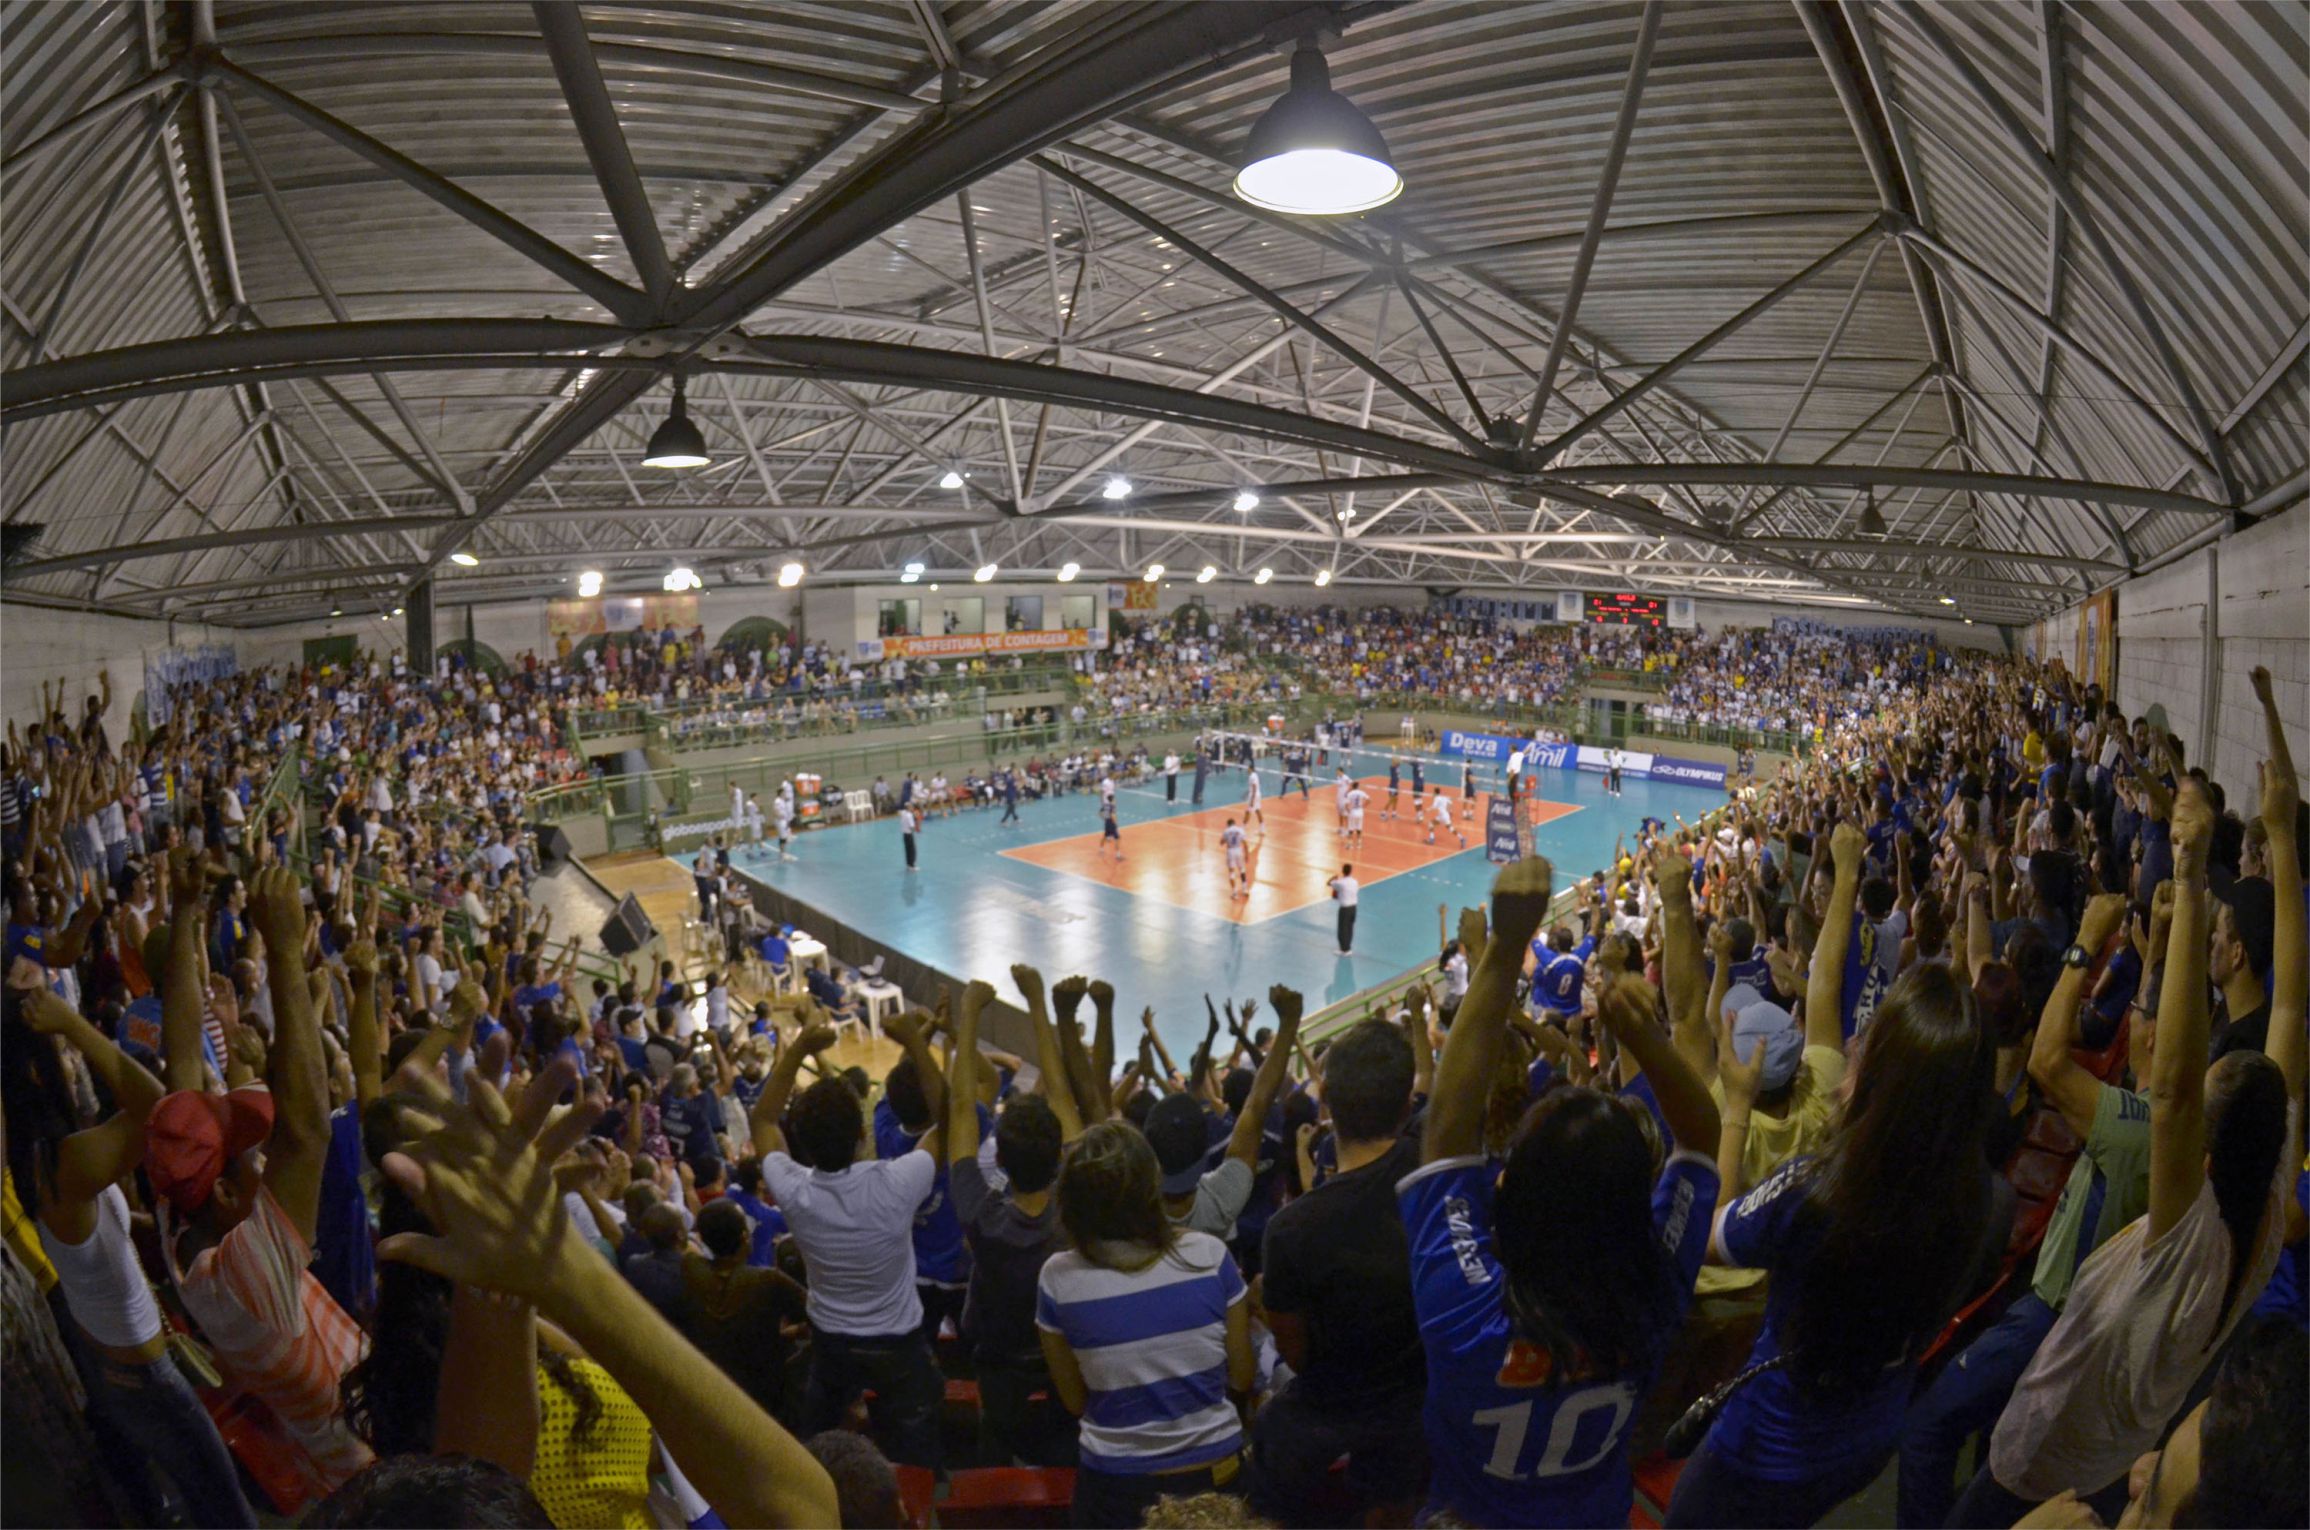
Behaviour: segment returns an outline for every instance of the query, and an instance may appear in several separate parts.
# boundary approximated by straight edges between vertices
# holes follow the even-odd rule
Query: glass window
[[[1070,594],[1061,597],[1060,625],[1063,630],[1088,630],[1092,625],[1095,614],[1095,597],[1089,594]]]
[[[919,598],[882,599],[878,603],[877,636],[883,638],[920,635],[922,631],[921,602]]]
[[[944,635],[982,635],[985,631],[984,598],[979,596],[950,597],[945,603],[943,631]]]
[[[1005,631],[1040,631],[1043,627],[1043,598],[1040,594],[1011,596],[1006,600]]]

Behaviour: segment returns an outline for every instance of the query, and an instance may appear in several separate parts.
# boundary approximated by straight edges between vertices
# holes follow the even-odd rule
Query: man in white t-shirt
[[[1359,785],[1351,782],[1344,796],[1344,816],[1343,833],[1349,849],[1360,849],[1364,829],[1364,819],[1369,794]]]
[[[811,1025],[783,1052],[750,1118],[750,1133],[761,1158],[764,1188],[784,1216],[809,1272],[808,1315],[813,1335],[802,1425],[808,1434],[835,1427],[863,1391],[875,1394],[869,1411],[892,1459],[937,1470],[940,1465],[939,1415],[945,1386],[923,1328],[912,1235],[917,1211],[936,1187],[943,1132],[934,1128],[915,1149],[888,1160],[859,1156],[867,1122],[859,1098],[842,1079],[829,1073],[793,1099],[790,1125],[808,1168],[789,1155],[781,1123],[803,1059],[832,1045],[836,1032],[823,1022]],[[934,1068],[918,1068],[935,1118],[943,1104],[943,1085]]]
[[[773,799],[772,811],[778,855],[781,861],[792,861],[797,858],[790,853],[794,812],[794,804],[792,796],[782,793]]]
[[[1167,751],[1162,766],[1166,787],[1166,802],[1176,802],[1178,778],[1181,762],[1175,750]]]
[[[1331,898],[1338,905],[1337,926],[1340,956],[1351,955],[1360,886],[1354,876],[1352,863],[1343,864],[1340,875],[1332,879],[1329,884]]]
[[[1434,845],[1438,829],[1450,831],[1463,850],[1467,847],[1467,839],[1454,821],[1451,801],[1447,793],[1439,787],[1434,793],[1429,810],[1430,829],[1425,842]]]
[[[1229,817],[1221,835],[1221,839],[1232,898],[1248,897],[1249,883],[1245,834],[1242,828],[1234,818]]]
[[[918,871],[916,842],[920,821],[915,808],[910,804],[898,810],[898,824],[902,837],[906,871],[912,873]]]

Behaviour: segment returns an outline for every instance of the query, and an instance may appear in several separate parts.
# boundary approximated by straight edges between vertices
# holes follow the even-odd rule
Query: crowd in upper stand
[[[830,1062],[840,985],[740,998],[716,971],[586,983],[524,900],[523,796],[563,776],[583,661],[518,662],[504,677],[244,674],[179,697],[166,727],[124,739],[102,693],[74,720],[50,697],[8,744],[5,1089],[10,1414],[96,1517],[249,1525],[261,1506],[318,1524],[900,1524],[897,1462],[948,1475],[993,1462],[1069,1469],[1077,1524],[1626,1524],[1640,1477],[1674,1525],[1808,1525],[1878,1486],[1902,1526],[2305,1523],[2305,824],[2295,763],[2265,675],[2266,761],[2256,781],[2214,783],[2163,726],[2054,668],[1889,639],[1507,629],[1383,612],[1251,612],[1213,634],[1122,644],[1098,666],[1127,707],[1313,675],[1346,688],[1548,695],[1583,663],[1666,671],[1671,705],[1732,721],[1807,722],[1818,742],[1702,823],[1651,823],[1601,868],[1512,861],[1401,1000],[1309,1037],[1296,992],[1214,997],[1202,1044],[1181,1060],[1107,983],[1012,968],[1018,1056],[989,1044],[996,990],[977,982],[884,1024],[902,1055],[877,1076]],[[319,803],[263,803],[273,762],[303,748]],[[659,646],[622,676],[644,688],[711,656]],[[948,1381],[974,1386],[975,1431],[954,1427]],[[293,811],[309,811],[310,862],[288,855]]]

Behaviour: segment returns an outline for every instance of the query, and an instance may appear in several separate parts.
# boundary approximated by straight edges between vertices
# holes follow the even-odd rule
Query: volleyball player
[[[1424,784],[1423,762],[1415,756],[1411,762],[1412,817],[1416,823],[1422,815]]]
[[[1102,823],[1100,851],[1104,853],[1110,844],[1113,848],[1113,859],[1118,862],[1125,857],[1121,845],[1116,807],[1111,791],[1104,798],[1101,809]]]
[[[1396,817],[1401,781],[1401,760],[1391,756],[1389,764],[1386,804],[1381,815],[1384,821]]]
[[[1262,804],[1262,787],[1256,760],[1247,769],[1246,821],[1256,820],[1261,826],[1261,833],[1264,834],[1264,814]]]
[[[1347,788],[1344,794],[1344,835],[1349,848],[1360,848],[1364,830],[1364,819],[1369,794],[1358,784],[1347,780],[1343,772],[1343,783]]]
[[[1343,838],[1348,832],[1348,799],[1354,785],[1344,765],[1336,769],[1333,786],[1335,794],[1336,830]]]
[[[1462,774],[1462,818],[1471,820],[1475,817],[1477,801],[1476,767],[1472,760],[1464,759]]]
[[[1249,881],[1245,835],[1241,826],[1231,816],[1221,834],[1231,895],[1235,898],[1247,898],[1249,889]]]
[[[1435,843],[1437,829],[1443,829],[1451,831],[1462,849],[1468,848],[1466,838],[1456,825],[1448,793],[1439,787],[1435,793],[1430,818],[1431,826],[1425,842],[1431,845]]]

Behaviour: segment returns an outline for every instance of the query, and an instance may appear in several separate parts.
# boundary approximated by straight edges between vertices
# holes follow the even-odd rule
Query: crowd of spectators
[[[180,699],[173,724],[119,746],[102,696],[76,721],[54,703],[10,739],[4,1084],[10,1403],[49,1459],[140,1522],[255,1523],[249,1484],[310,1523],[890,1525],[905,1513],[891,1462],[950,1474],[971,1460],[1069,1469],[1075,1523],[1623,1525],[1642,1471],[1675,1525],[1811,1525],[1894,1470],[1902,1526],[2305,1523],[2305,822],[2291,747],[2260,671],[2268,756],[2247,812],[2156,726],[2054,668],[1917,653],[1914,643],[1507,631],[1380,612],[1250,613],[1204,641],[1127,644],[1103,670],[1127,706],[1272,684],[1284,650],[1329,681],[1435,693],[1559,685],[1583,663],[1666,669],[1689,707],[1817,708],[1818,747],[1702,824],[1654,823],[1595,869],[1512,861],[1399,1003],[1311,1039],[1289,988],[1215,1002],[1184,1068],[1107,983],[1013,967],[1022,1054],[989,1046],[990,984],[883,1022],[900,1055],[873,1075],[832,1062],[838,988],[749,1003],[673,967],[589,986],[532,913],[499,817],[565,769],[563,710],[592,689],[563,658],[482,676],[245,674]],[[299,867],[254,794],[282,749],[305,750],[321,794],[315,859]],[[1002,788],[993,774],[894,789],[948,802]],[[979,1436],[944,1428],[948,1381],[970,1379]]]

